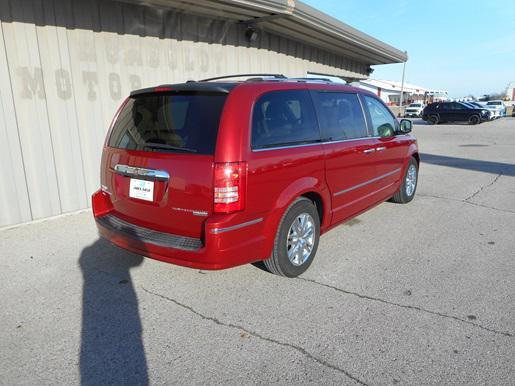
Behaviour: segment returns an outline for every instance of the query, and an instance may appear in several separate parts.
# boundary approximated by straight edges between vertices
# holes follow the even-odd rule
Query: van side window
[[[319,112],[319,119],[322,136],[324,140],[332,141],[349,139],[364,138],[368,136],[363,110],[356,94],[336,92],[318,92],[317,104]]]
[[[285,91],[275,91],[267,93],[260,97],[254,106],[252,124],[252,148],[256,149],[307,143],[315,142],[320,140],[320,134],[315,115],[314,108],[309,92],[306,90],[289,90]]]
[[[387,107],[383,105],[380,101],[372,97],[364,96],[365,101],[370,115],[373,132],[373,136],[380,137],[389,137],[394,135],[397,128],[399,124]]]

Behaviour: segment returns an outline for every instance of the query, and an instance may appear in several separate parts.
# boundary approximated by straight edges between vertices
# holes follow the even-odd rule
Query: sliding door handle
[[[387,148],[385,147],[378,147],[374,150],[379,151],[383,151]]]

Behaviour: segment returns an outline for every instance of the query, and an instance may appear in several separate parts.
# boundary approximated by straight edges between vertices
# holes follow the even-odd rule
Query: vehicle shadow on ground
[[[139,266],[144,258],[120,249],[100,238],[81,252],[79,263],[83,276],[82,317],[82,324],[80,358],[81,385],[122,384],[148,385],[148,371],[142,337],[142,326],[139,313],[137,297],[131,280],[130,269]]]
[[[498,175],[501,174],[507,176],[515,176],[515,165],[513,164],[503,163],[488,161],[469,159],[454,157],[430,154],[422,153],[421,156],[421,165],[425,163],[461,169],[471,170],[494,174]]]

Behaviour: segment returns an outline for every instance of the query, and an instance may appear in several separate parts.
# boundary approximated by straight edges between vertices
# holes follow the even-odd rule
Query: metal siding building
[[[98,188],[100,157],[106,131],[117,107],[132,89],[232,73],[282,73],[288,76],[303,77],[309,72],[336,75],[348,80],[363,79],[368,76],[370,65],[405,61],[405,54],[299,2],[272,0],[246,1],[241,0],[207,1],[149,0],[143,5],[136,1],[88,0],[0,0],[0,192],[0,227],[82,209],[90,205],[90,195]],[[258,32],[256,40],[250,41],[245,34],[250,25]]]

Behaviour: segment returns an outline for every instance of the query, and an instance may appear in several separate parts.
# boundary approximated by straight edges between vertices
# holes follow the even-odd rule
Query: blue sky
[[[406,81],[428,88],[448,90],[451,97],[458,97],[504,91],[510,81],[515,82],[515,0],[392,0],[302,0],[306,3],[362,31],[399,49],[407,51],[409,58],[406,68]],[[372,77],[377,79],[402,80],[402,64],[376,66]]]

